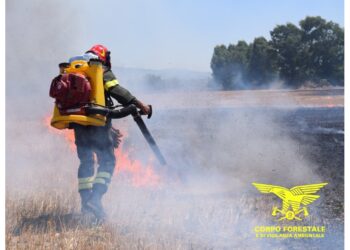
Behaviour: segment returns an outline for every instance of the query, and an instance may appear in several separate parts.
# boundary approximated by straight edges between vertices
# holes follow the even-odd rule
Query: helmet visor
[[[98,56],[90,52],[86,53],[84,55],[76,56],[75,56],[69,59],[69,63],[70,63],[74,61],[80,60],[87,61],[87,62],[91,60],[92,59],[98,59]]]

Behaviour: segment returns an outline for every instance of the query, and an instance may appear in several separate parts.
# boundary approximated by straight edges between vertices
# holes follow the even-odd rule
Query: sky
[[[112,0],[92,1],[88,0],[83,3],[90,3],[81,7],[79,15],[85,19],[89,28],[86,46],[90,46],[94,43],[102,43],[111,49],[114,65],[121,67],[130,67],[156,69],[166,69],[171,68],[201,71],[210,71],[210,60],[215,46],[221,44],[227,45],[242,40],[252,42],[255,37],[262,36],[269,38],[269,33],[276,25],[291,22],[295,24],[307,16],[314,16],[318,15],[324,18],[338,23],[344,28],[344,3],[340,0],[290,0],[286,1],[274,0],[252,0],[246,1],[220,0],[216,1],[188,0],[160,0],[144,1],[138,0],[118,1]]]

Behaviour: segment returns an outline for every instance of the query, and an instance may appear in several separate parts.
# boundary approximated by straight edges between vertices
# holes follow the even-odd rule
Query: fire
[[[335,106],[334,101],[333,103],[332,97],[328,96],[326,97],[327,105],[326,103],[327,108],[334,108]]]
[[[137,187],[158,187],[161,183],[160,176],[156,174],[153,166],[154,161],[152,157],[148,160],[147,164],[143,164],[140,160],[132,159],[131,156],[132,149],[128,148],[125,148],[123,140],[119,146],[115,151],[115,155],[117,160],[116,167],[116,173],[126,178],[128,182],[130,182],[132,186]],[[76,148],[73,130],[68,129],[60,130],[54,128],[50,126],[51,116],[44,117],[44,123],[51,133],[57,134],[65,138],[69,146],[72,151],[76,151]],[[127,133],[122,131],[123,139],[125,139]]]
[[[143,165],[141,161],[137,160],[132,160],[130,156],[130,151],[124,150],[123,142],[115,152],[117,160],[117,164],[116,166],[117,172],[121,173],[129,178],[133,186],[138,187],[147,186],[151,186],[155,187],[160,185],[160,178],[155,172],[153,166],[153,160],[154,159],[150,158],[147,164]]]
[[[76,148],[74,134],[73,130],[69,130],[67,129],[63,130],[59,130],[55,128],[54,128],[50,125],[51,121],[51,116],[48,116],[44,118],[44,123],[51,133],[57,134],[64,137],[68,143],[70,148],[72,151],[76,151]]]

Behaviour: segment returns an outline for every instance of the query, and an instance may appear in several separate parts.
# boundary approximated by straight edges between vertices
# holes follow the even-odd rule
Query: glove
[[[135,98],[134,104],[141,110],[142,114],[149,115],[151,113],[151,109],[150,105],[146,105],[140,101],[136,99]]]

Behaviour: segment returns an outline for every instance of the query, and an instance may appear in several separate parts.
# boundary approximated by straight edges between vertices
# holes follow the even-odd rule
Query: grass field
[[[97,223],[93,216],[81,216],[80,211],[76,174],[78,163],[74,149],[69,146],[72,142],[50,131],[41,119],[19,123],[14,120],[7,121],[6,176],[6,249],[291,249],[343,249],[343,187],[344,128],[342,110],[327,108],[329,104],[340,108],[343,96],[337,92],[315,92],[310,95],[303,92],[299,95],[295,91],[288,94],[304,102],[305,106],[314,103],[318,109],[295,109],[284,111],[261,110],[247,111],[229,101],[234,96],[244,99],[238,92],[225,94],[232,96],[223,98],[215,109],[205,113],[198,107],[207,102],[191,101],[198,109],[184,111],[172,106],[173,111],[164,110],[150,120],[148,124],[170,164],[171,170],[162,175],[154,163],[153,170],[161,181],[155,185],[150,183],[145,174],[139,174],[137,178],[146,178],[141,181],[142,185],[135,185],[134,178],[137,173],[119,169],[103,201],[108,215],[107,221],[102,224]],[[277,224],[271,214],[272,206],[280,206],[281,201],[276,196],[260,194],[250,183],[258,181],[291,187],[296,185],[328,181],[329,185],[320,192],[321,198],[309,207],[310,217],[302,221],[303,225],[327,225],[327,237],[323,239],[255,239],[254,226]],[[130,159],[139,159],[141,166],[136,172],[148,173],[145,169],[148,165],[147,156],[151,153],[133,122],[118,121],[115,125],[121,127],[131,127],[124,139],[124,147],[129,149]],[[259,92],[257,98],[245,101],[255,105],[267,98],[266,92]],[[278,225],[301,225],[294,221],[282,221]],[[212,96],[208,99],[214,102],[216,98]]]

